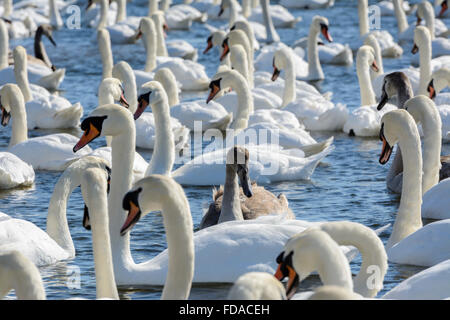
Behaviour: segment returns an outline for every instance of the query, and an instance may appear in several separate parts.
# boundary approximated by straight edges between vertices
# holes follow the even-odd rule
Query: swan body
[[[281,5],[288,8],[303,9],[316,9],[332,7],[334,4],[334,0],[281,0],[279,5]]]
[[[448,199],[446,196],[450,188],[450,179],[448,178],[441,181],[437,184],[432,187],[429,191],[425,193],[423,197],[422,208],[422,217],[425,218],[439,220],[446,219],[450,219],[450,215],[448,212]]]
[[[234,283],[228,294],[227,299],[232,300],[286,300],[285,290],[282,284],[271,274],[264,272],[248,272],[239,277]]]
[[[22,186],[31,186],[34,182],[35,178],[35,174],[33,169],[30,165],[23,161],[15,155],[11,153],[7,152],[0,152],[0,189],[10,189]]]

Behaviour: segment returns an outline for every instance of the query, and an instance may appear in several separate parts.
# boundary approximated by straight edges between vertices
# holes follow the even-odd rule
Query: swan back
[[[286,300],[286,296],[285,289],[281,282],[276,279],[273,275],[263,272],[249,272],[239,277],[235,282],[229,292],[227,299],[232,300]]]

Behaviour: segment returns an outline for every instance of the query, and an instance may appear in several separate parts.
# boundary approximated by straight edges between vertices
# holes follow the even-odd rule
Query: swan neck
[[[108,4],[108,0],[100,0],[100,17],[99,22],[97,26],[97,30],[99,30],[107,27],[107,22],[108,10],[109,6]]]
[[[26,62],[27,57],[25,55],[24,59],[20,58],[19,59],[15,59],[14,64],[14,73],[17,85],[18,85],[23,95],[25,102],[31,101],[32,100],[32,96],[29,84],[27,68],[27,60]]]
[[[162,294],[161,299],[188,299],[192,283],[194,272],[194,262],[195,256],[194,252],[193,229],[192,218],[188,202],[185,196],[182,196],[182,188],[179,195],[176,191],[162,203],[163,218],[167,241],[169,258],[167,275],[166,280]]]
[[[403,0],[393,0],[394,10],[396,18],[398,25],[398,33],[400,34],[404,32],[409,26],[407,19],[406,14],[403,9]]]
[[[238,178],[235,170],[232,165],[226,165],[226,179],[224,189],[221,212],[218,223],[227,222],[227,221],[244,220],[241,208],[240,201],[240,190],[238,182]]]
[[[6,18],[8,18],[11,14],[13,11],[13,0],[4,0],[3,3],[4,11],[3,16]]]
[[[262,9],[264,23],[267,35],[267,42],[270,43],[275,42],[279,42],[280,38],[273,24],[272,18],[269,13],[269,0],[260,0],[260,2]]]
[[[118,75],[120,80],[121,80],[124,87],[124,93],[125,97],[129,104],[129,110],[133,115],[137,109],[137,87],[135,77],[131,67],[127,66],[118,70]]]
[[[143,39],[146,52],[146,61],[144,69],[145,72],[151,72],[156,68],[157,64],[156,58],[157,56],[157,47],[158,49],[157,40],[158,36],[155,37],[154,30],[155,32],[154,27],[152,31],[153,32],[150,32],[146,33],[145,38]]]
[[[311,26],[309,33],[308,40],[308,78],[312,80],[319,80],[324,79],[324,74],[320,63],[317,44],[318,40],[318,32]]]
[[[368,33],[369,31],[368,10],[368,1],[366,0],[358,0],[358,10],[359,24],[360,36],[362,36]]]
[[[386,246],[387,249],[391,247],[415,231],[422,227],[421,213],[422,191],[422,155],[420,143],[420,138],[415,123],[408,125],[407,130],[399,131],[399,141],[398,143],[402,153],[404,171],[403,172],[402,190],[400,204],[396,219],[393,227],[393,231]]]
[[[149,0],[148,3],[149,10],[148,11],[148,17],[150,17],[155,13],[158,11],[158,0]]]
[[[17,144],[26,141],[28,138],[27,117],[26,113],[24,100],[19,96],[15,95],[11,95],[10,100],[12,128],[11,136],[9,144],[9,147],[12,147]]]
[[[296,100],[296,91],[295,84],[296,82],[293,62],[292,59],[287,59],[286,57],[285,66],[285,90],[284,88],[282,107],[286,106],[290,103]]]
[[[171,123],[169,106],[167,101],[165,100],[159,102],[152,106],[152,111],[154,116],[155,126],[155,144],[153,154],[145,175],[148,176],[152,174],[170,175],[175,159],[174,149],[175,150],[174,138]]]
[[[0,70],[1,70],[9,66],[8,58],[9,44],[9,37],[7,28],[3,20],[0,23]]]
[[[116,0],[117,2],[118,7],[117,8],[116,23],[122,22],[122,21],[126,20],[127,16],[126,11],[126,1],[128,0]]]
[[[99,31],[100,33],[98,39],[98,44],[101,57],[102,65],[103,69],[102,72],[102,79],[112,77],[113,61],[110,38],[109,32],[105,29]]]
[[[421,46],[420,47],[419,51],[420,57],[420,82],[418,94],[427,95],[428,95],[427,91],[427,87],[429,82],[431,78],[431,64],[432,52],[431,41],[427,41],[427,43],[426,43]]]
[[[235,116],[233,115],[234,120],[230,128],[235,130],[239,130],[247,128],[250,115],[253,114],[254,109],[253,98],[248,85],[245,80],[242,76],[238,77],[235,77],[233,83],[229,86],[236,91],[238,102],[237,113]]]
[[[361,102],[361,106],[367,106],[372,105],[376,103],[375,94],[372,87],[369,68],[365,62],[358,59],[357,64],[357,74],[360,88]]]
[[[425,24],[429,31],[430,32],[431,40],[434,40],[435,38],[435,19],[434,12],[427,9],[426,10],[425,8],[424,13]],[[432,6],[425,6],[427,8]]]

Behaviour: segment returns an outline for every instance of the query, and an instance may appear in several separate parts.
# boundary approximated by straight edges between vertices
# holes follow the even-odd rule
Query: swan
[[[33,169],[30,165],[23,161],[15,155],[9,152],[0,152],[0,190],[9,189],[25,186],[25,187],[30,186],[34,183],[35,177],[35,173]]]
[[[396,3],[394,2],[399,1],[399,0],[385,0],[378,2],[377,5],[380,9],[380,12],[382,16],[396,16],[397,12],[396,5],[404,11],[406,17],[406,14],[410,15],[412,11],[416,9],[417,5],[412,5],[407,1],[400,0],[401,2]]]
[[[389,261],[397,263],[429,267],[448,259],[448,238],[450,222],[448,219],[432,223],[422,227],[421,212],[422,190],[422,154],[420,146],[420,139],[417,127],[413,118],[406,110],[395,110],[385,114],[382,119],[382,126],[380,132],[380,138],[383,142],[382,152],[379,160],[381,164],[387,163],[392,152],[392,146],[398,142],[402,151],[403,159],[403,180],[402,195],[399,208],[392,232],[386,246]]]
[[[285,290],[281,282],[277,280],[274,276],[266,272],[249,272],[240,276],[234,283],[228,293],[227,299],[230,300],[287,300]]]
[[[13,10],[12,0],[4,0],[4,7],[3,18],[10,20],[9,27],[9,34],[10,38],[25,38],[29,37],[33,35],[36,29],[38,24],[49,23],[49,19],[38,13],[32,8],[25,8],[17,10]]]
[[[171,70],[177,79],[182,85],[182,90],[198,91],[207,89],[209,83],[209,79],[205,72],[204,66],[193,61],[188,60],[184,60],[180,58],[167,56],[167,51],[162,33],[162,28],[155,27],[158,25],[149,18],[143,18],[138,32],[142,33],[147,54],[146,59],[146,66],[144,70],[146,72],[156,71],[160,68],[167,68]],[[162,53],[157,52],[162,48]],[[140,81],[137,78],[138,85]]]
[[[123,281],[128,284],[143,284],[162,285],[167,273],[167,279],[176,279],[171,277],[171,269],[167,270],[169,265],[173,264],[173,257],[184,257],[188,254],[196,254],[186,262],[177,264],[179,278],[191,268],[191,264],[194,269],[193,282],[198,283],[212,282],[231,283],[244,273],[252,271],[271,272],[275,271],[274,255],[282,248],[284,242],[291,236],[304,230],[310,223],[302,221],[281,219],[277,217],[263,217],[255,220],[226,222],[195,232],[192,237],[192,225],[186,226],[186,222],[180,221],[184,228],[188,227],[190,239],[183,241],[184,236],[188,231],[179,231],[179,246],[173,245],[174,250],[182,250],[176,256],[167,249],[154,258],[135,267],[133,271],[126,271],[134,267],[122,257],[121,270]],[[150,211],[161,210],[160,201],[171,208],[172,213],[184,212],[191,220],[189,206],[182,188],[168,176],[152,175],[137,182],[124,197],[123,206],[128,214],[120,220],[124,221],[121,231],[124,236],[120,238],[123,246],[129,247],[125,237],[129,237],[129,230]],[[166,229],[176,227],[175,220],[171,223],[164,222]],[[346,256],[351,257],[353,253],[345,247],[341,249],[346,252]],[[168,247],[173,248],[170,240],[171,234],[167,233]],[[187,245],[191,246],[188,251],[184,249]]]
[[[100,168],[88,168],[80,174],[81,186],[82,193],[87,205],[90,209],[90,219],[92,230],[92,241],[95,269],[97,293],[97,298],[119,299],[116,285],[114,277],[110,239],[108,227],[107,194],[107,186],[105,176],[105,171]],[[33,281],[31,285],[36,284]]]
[[[279,5],[281,5],[288,8],[299,9],[315,9],[328,8],[334,6],[334,0],[281,0]]]
[[[79,102],[72,105],[69,101],[62,97],[50,93],[44,89],[29,84],[27,71],[27,57],[26,50],[21,46],[17,46],[14,50],[14,69],[15,81],[21,90],[26,103],[27,125],[29,129],[42,128],[71,128],[76,127],[80,124],[80,119],[83,114],[83,108]]]
[[[206,22],[207,14],[201,12],[195,8],[189,5],[185,4],[178,4],[171,6],[172,0],[161,0],[161,9],[164,13],[169,29],[178,30],[189,30],[191,25],[194,21],[201,22]]]
[[[270,5],[270,1],[264,0],[260,0],[261,6],[252,9],[250,16],[248,16],[248,20],[254,22],[262,24],[266,24],[266,15],[270,16],[270,20],[272,20],[274,27],[279,28],[294,28],[296,24],[303,19],[300,17],[295,17],[283,6],[279,4],[277,5]]]
[[[278,268],[274,276],[280,281],[287,277],[286,295],[289,299],[293,297],[299,283],[313,272],[317,271],[324,286],[335,285],[364,296],[373,297],[382,288],[382,284],[387,268],[387,257],[382,243],[373,230],[352,222],[332,222],[309,228],[303,232],[290,238],[277,258]],[[349,263],[337,245],[342,243],[356,244],[363,249],[363,262],[361,270],[353,281],[352,279]],[[369,290],[368,281],[371,273],[369,268],[377,265],[380,275]],[[372,263],[367,265],[367,259]],[[335,242],[334,238],[339,239]]]
[[[431,80],[427,88],[427,92],[429,93],[429,97],[434,100],[435,104],[439,111],[442,122],[442,137],[444,140],[448,140],[446,133],[450,131],[450,94],[446,92],[444,93],[439,93],[446,87],[450,86],[450,70],[447,68],[442,68],[432,73]]]
[[[200,229],[228,221],[254,219],[260,216],[270,214],[285,214],[286,218],[291,219],[295,219],[293,212],[289,209],[286,197],[282,193],[277,197],[273,194],[262,187],[250,183],[250,178],[248,174],[248,169],[249,153],[247,149],[237,146],[228,151],[227,157],[225,185],[220,188],[219,192],[213,190],[213,201],[209,206],[208,210],[203,217],[200,225]],[[238,177],[242,187],[242,191],[239,190]]]
[[[376,72],[378,69],[374,55],[374,51],[372,47],[365,45],[358,50],[356,61],[357,74],[360,87],[361,106],[351,112],[343,128],[344,132],[352,136],[374,137],[378,135],[380,128],[380,121],[383,114],[377,111],[375,96],[370,80],[370,74],[369,69],[371,68]],[[397,107],[389,104],[388,109],[384,109],[384,113]]]
[[[250,47],[250,52],[253,52],[260,49],[259,41],[255,38],[255,34],[252,25],[246,20],[235,21],[237,22],[230,28],[230,31],[236,30],[235,29],[244,31],[248,38]]]
[[[233,113],[233,121],[229,126],[237,135],[236,140],[244,139],[247,134],[251,135],[253,131],[265,130],[270,131],[272,139],[279,139],[276,143],[280,146],[287,148],[300,148],[307,156],[322,152],[332,143],[333,137],[323,142],[318,143],[306,132],[292,113],[283,110],[267,109],[258,110],[254,112],[254,102],[255,96],[251,94],[244,77],[234,70],[228,70],[215,75],[210,85],[211,90],[207,100],[207,103],[213,99],[218,92],[225,88],[231,87],[236,93],[226,95],[215,100],[224,106],[228,112]],[[235,102],[237,97],[237,107]],[[230,95],[233,99],[229,99]]]
[[[292,51],[286,47],[275,52],[273,62],[273,70],[272,81],[276,81],[283,69],[285,71],[284,80],[283,101],[281,106],[284,110],[292,112],[301,122],[305,124],[306,129],[311,130],[342,130],[345,122],[348,116],[348,111],[346,107],[338,104],[336,107],[332,102],[326,100],[314,87],[314,91],[309,90],[310,85],[303,83],[300,85],[295,81],[294,62]],[[262,85],[261,88],[266,88],[266,85]]]
[[[5,214],[0,213],[0,228],[4,231],[0,234],[7,238],[2,239],[2,246],[0,246],[0,251],[12,249],[18,250],[34,263],[38,266],[50,265],[62,260],[66,260],[75,256],[75,251],[66,216],[66,210],[68,198],[75,188],[81,184],[81,177],[85,171],[91,168],[98,168],[103,170],[107,174],[109,170],[105,161],[101,158],[86,156],[72,163],[64,172],[60,177],[55,185],[53,193],[48,207],[47,222],[47,233],[32,223],[26,220],[12,218]]]
[[[14,289],[16,295],[19,300],[46,300],[46,295],[39,269],[34,264],[21,253],[15,250],[12,250],[8,252],[4,252],[0,254],[0,299],[7,295],[10,290]]]
[[[63,80],[65,75],[65,69],[60,69],[53,71],[45,65],[39,64],[30,64],[25,66],[25,70],[27,71],[28,77],[31,83],[39,85],[49,90],[57,90],[60,84]],[[9,66],[0,70],[0,85],[3,85],[7,83],[15,83],[15,66]],[[2,50],[6,50],[3,47]],[[26,57],[26,51],[25,53],[25,59]]]
[[[389,32],[385,31],[378,30],[372,31],[369,30],[368,7],[368,0],[358,0],[358,13],[359,21],[360,41],[356,41],[350,45],[353,51],[358,50],[365,38],[369,33],[374,35],[379,42],[382,52],[383,57],[397,58],[403,54],[403,50],[393,39],[393,38]]]
[[[207,45],[203,52],[203,54],[205,54],[209,52],[212,48],[217,47],[219,50],[220,55],[218,56],[222,56],[224,47],[223,49],[222,45],[227,35],[226,31],[220,30],[213,30],[207,40]],[[230,66],[230,59],[229,55],[226,55],[226,57],[220,61],[219,69],[222,65]]]
[[[434,3],[436,16],[440,18],[447,17],[449,16],[448,5],[448,0],[435,0]]]
[[[86,15],[84,20],[90,28],[97,28],[98,30],[114,24],[116,20],[117,14],[117,2],[111,2],[110,4],[108,0],[88,0],[86,8]]]
[[[156,137],[156,129],[154,113],[147,112],[136,120],[136,146],[141,148],[152,149],[155,147]],[[132,69],[126,62],[122,61],[115,65],[113,69],[113,75],[121,80],[125,88],[125,96],[128,96],[127,101],[131,101],[129,105],[130,112],[134,114],[138,107],[138,99],[136,87],[136,83]],[[163,68],[155,73],[154,79],[158,80],[162,83],[164,88],[173,95],[176,94],[175,100],[173,97],[172,99],[175,103],[178,99],[178,91],[176,82],[173,75],[169,69]],[[190,133],[188,129],[180,123],[177,119],[172,117],[170,120],[172,128],[174,141],[178,150],[184,147],[190,137]],[[111,100],[106,103],[113,103]]]
[[[62,133],[58,134],[54,134],[28,139],[27,118],[25,107],[24,98],[18,86],[14,84],[7,84],[0,90],[1,102],[3,112],[2,119],[9,118],[9,113],[12,120],[12,132],[8,151],[14,154],[27,163],[31,164],[34,170],[49,170],[62,171],[70,161],[91,152],[90,147],[79,155],[75,155],[72,151],[70,145],[77,141],[77,138],[69,134]],[[40,153],[40,157],[35,156]],[[7,121],[2,124],[7,124]]]

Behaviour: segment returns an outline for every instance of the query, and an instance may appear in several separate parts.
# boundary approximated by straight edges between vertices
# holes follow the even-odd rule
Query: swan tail
[[[54,121],[59,124],[58,127],[61,128],[73,128],[79,126],[80,122],[80,118],[82,117],[83,113],[83,108],[79,102],[77,102],[77,103],[68,108],[59,111],[54,114]]]
[[[211,123],[210,128],[215,128],[222,131],[225,131],[232,121],[233,117],[233,114],[231,113],[227,114],[227,115],[215,122]]]
[[[301,149],[305,154],[306,157],[310,157],[311,156],[319,153],[323,151],[329,147],[333,142],[334,140],[334,136],[333,136],[328,139],[319,143],[312,144],[305,146],[301,147]]]
[[[65,76],[65,69],[63,68],[64,69],[59,69],[55,71],[50,74],[39,79],[38,84],[38,85],[42,86],[51,91],[56,91],[63,80]]]

